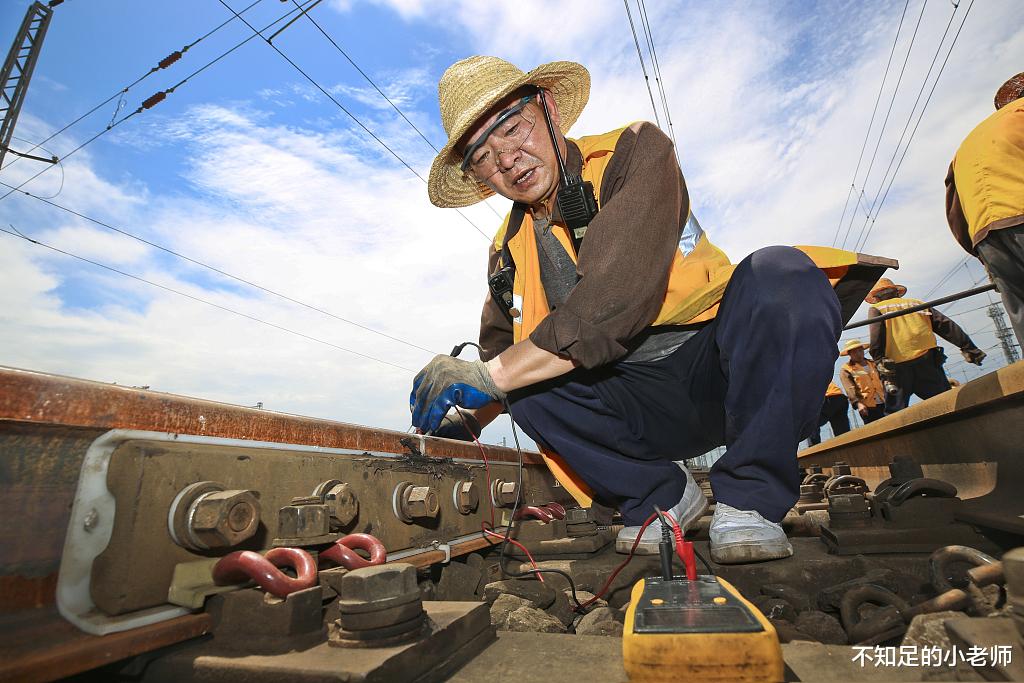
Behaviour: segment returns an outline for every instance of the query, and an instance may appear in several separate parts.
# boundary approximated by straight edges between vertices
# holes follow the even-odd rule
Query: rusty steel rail
[[[1024,488],[1024,448],[1021,437],[1024,420],[1024,360],[985,375],[963,385],[801,452],[799,458],[800,466],[819,465],[827,467],[840,461],[850,464],[855,474],[864,478],[872,488],[889,477],[888,466],[896,456],[907,456],[921,464],[925,476],[954,484],[965,503],[958,517],[961,521],[1024,536],[1024,498],[1019,494]]]
[[[209,618],[202,613],[102,637],[84,634],[63,620],[54,608],[57,571],[84,455],[90,443],[111,430],[120,429],[291,444],[415,457],[423,461],[480,460],[481,450],[472,444],[243,407],[176,395],[11,368],[0,367],[0,473],[0,541],[5,550],[0,562],[0,630],[4,643],[0,648],[0,678],[51,680],[198,636],[209,630]],[[455,538],[445,550],[430,548],[403,553],[402,561],[423,567],[495,544],[482,535],[478,538]],[[490,464],[507,467],[519,461],[515,449],[483,445],[483,450]],[[524,452],[523,460],[529,472],[547,471],[538,453]]]
[[[410,451],[403,441],[420,448],[426,456],[478,459],[479,451],[474,444],[413,435],[407,433],[245,407],[167,393],[133,388],[0,366],[0,422],[17,422],[97,429],[130,429],[364,450],[402,454]],[[488,445],[485,449],[491,462],[517,462],[515,449]],[[524,464],[544,464],[539,454],[524,451]]]

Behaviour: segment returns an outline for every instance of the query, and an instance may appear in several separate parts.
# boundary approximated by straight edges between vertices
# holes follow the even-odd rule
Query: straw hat
[[[582,112],[588,100],[590,89],[590,76],[586,68],[575,62],[561,61],[544,64],[527,73],[506,61],[492,56],[474,56],[455,63],[442,75],[438,88],[442,125],[450,138],[432,163],[428,181],[428,195],[434,205],[444,208],[464,207],[479,202],[494,194],[490,189],[463,173],[460,167],[462,159],[454,148],[478,119],[502,99],[528,83],[550,90],[560,113],[562,133],[566,133]]]
[[[1024,97],[1024,71],[1008,79],[1000,88],[997,92],[994,99],[995,109],[1000,109],[1014,100],[1019,98]]]
[[[865,298],[865,301],[870,304],[879,303],[875,293],[887,289],[895,288],[898,292],[897,296],[901,297],[906,293],[907,289],[905,286],[895,284],[890,280],[888,278],[882,277]]]
[[[844,346],[840,353],[841,356],[848,356],[850,351],[857,348],[867,348],[865,344],[858,339],[850,339]]]

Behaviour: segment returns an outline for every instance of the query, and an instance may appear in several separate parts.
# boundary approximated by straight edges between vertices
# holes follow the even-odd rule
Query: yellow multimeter
[[[654,577],[640,580],[633,588],[624,626],[623,643],[624,666],[631,681],[726,681],[767,683],[783,681],[784,667],[781,648],[775,629],[764,615],[727,582],[715,576],[698,576],[694,581],[676,577],[670,580]]]

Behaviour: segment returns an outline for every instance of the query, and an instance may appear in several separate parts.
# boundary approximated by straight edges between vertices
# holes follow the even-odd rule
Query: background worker
[[[864,356],[866,347],[858,338],[847,342],[839,354],[850,358],[840,369],[839,377],[850,403],[866,425],[884,416],[885,391],[875,363]]]
[[[1024,71],[1008,80],[995,95],[996,112],[979,124],[964,140],[951,163],[945,180],[947,220],[954,235],[963,248],[981,260],[998,289],[1019,343],[1024,345]]]
[[[847,432],[851,429],[848,414],[848,401],[842,391],[834,382],[830,382],[826,391],[825,399],[819,417],[817,426],[811,432],[808,440],[811,446],[821,443],[821,436],[820,431],[822,426],[827,423],[831,425],[834,437]]]
[[[936,334],[959,348],[966,361],[980,366],[986,356],[957,324],[939,312],[931,309],[924,310],[896,317],[870,325],[870,347],[872,358],[879,362],[879,371],[886,383],[885,411],[887,415],[907,407],[912,393],[923,400],[950,389],[944,370],[945,352],[938,346]],[[906,288],[882,277],[865,299],[869,304],[868,319],[924,304],[919,299],[905,298]]]
[[[515,202],[489,250],[488,289],[480,329],[481,361],[436,356],[416,377],[410,399],[413,426],[432,433],[453,407],[471,410],[482,427],[507,405],[516,423],[537,442],[551,471],[583,506],[594,500],[619,508],[626,525],[615,542],[621,552],[638,540],[640,552],[656,553],[662,527],[656,520],[641,537],[640,528],[656,506],[672,512],[684,527],[703,514],[707,503],[686,468],[677,463],[726,443],[728,452],[713,466],[709,479],[718,502],[710,529],[712,559],[724,564],[791,556],[792,548],[778,522],[797,500],[796,447],[816,422],[835,357],[842,312],[834,289],[809,253],[822,260],[822,267],[850,268],[858,264],[854,253],[770,246],[733,265],[709,240],[690,212],[690,199],[670,140],[653,124],[640,122],[603,134],[571,140],[564,137],[586,104],[591,80],[584,66],[570,62],[551,62],[526,73],[500,58],[477,56],[452,64],[439,83],[440,118],[450,139],[432,164],[428,185],[430,200],[439,207],[466,207],[497,193]]]

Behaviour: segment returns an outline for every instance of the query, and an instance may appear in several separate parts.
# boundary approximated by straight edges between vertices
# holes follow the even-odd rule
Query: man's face
[[[849,356],[852,362],[857,363],[862,363],[864,359],[864,351],[863,347],[858,347],[850,350],[849,352]]]
[[[530,205],[540,204],[557,190],[559,179],[558,165],[539,97],[534,97],[521,110],[522,120],[532,127],[520,146],[503,143],[502,138],[505,131],[501,123],[480,145],[481,138],[529,92],[517,91],[500,102],[477,121],[464,138],[460,151],[464,153],[471,147],[471,162],[482,158],[493,173],[473,171],[472,163],[467,171],[501,196]],[[557,132],[560,122],[559,113],[552,97],[546,90],[544,96],[552,123]],[[564,141],[559,135],[560,150],[565,154]]]

